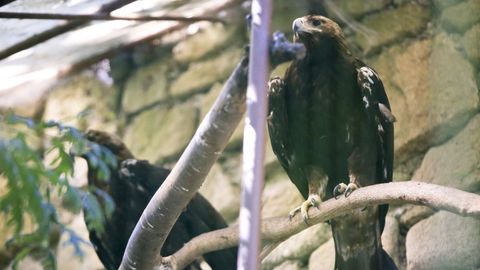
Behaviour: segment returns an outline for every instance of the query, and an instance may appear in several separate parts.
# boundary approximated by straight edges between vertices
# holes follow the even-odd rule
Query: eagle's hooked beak
[[[298,42],[300,38],[299,35],[299,29],[303,28],[303,22],[302,18],[298,18],[294,20],[292,24],[292,29],[294,33],[293,42]]]

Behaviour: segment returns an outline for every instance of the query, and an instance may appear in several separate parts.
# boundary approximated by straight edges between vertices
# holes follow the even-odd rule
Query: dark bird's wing
[[[302,167],[293,165],[296,161],[291,159],[294,155],[292,149],[292,142],[299,138],[292,138],[289,130],[291,127],[287,114],[287,102],[285,83],[281,78],[275,77],[270,80],[269,85],[269,90],[268,94],[269,98],[269,114],[267,120],[269,134],[273,151],[282,167],[284,168],[292,182],[293,182],[304,198],[308,198],[308,181],[303,175]]]
[[[181,248],[187,242],[191,239],[201,234],[215,230],[224,228],[228,226],[223,218],[208,201],[201,195],[198,192],[192,199],[180,216],[166,240],[163,248],[161,252],[161,256],[167,256],[172,254]],[[167,177],[170,171],[151,164],[145,160],[138,160],[130,159],[122,162],[120,169],[120,176],[135,187],[131,188],[140,192],[133,197],[135,201],[141,201],[143,197],[146,203],[142,205],[142,212],[153,195]],[[212,269],[234,269],[236,265],[237,248],[233,248],[204,254],[204,258]],[[136,221],[141,216],[140,212]]]
[[[90,186],[96,187],[98,191],[108,193],[115,204],[114,212],[109,218],[105,218],[104,226],[105,230],[101,233],[89,227],[90,239],[100,259],[107,269],[117,269],[121,262],[128,239],[143,211],[154,194],[169,174],[169,170],[153,165],[144,160],[136,160],[123,143],[117,138],[107,133],[96,131],[89,131],[86,135],[87,139],[106,147],[116,155],[119,167],[111,170],[110,178],[107,182],[96,179],[96,171],[89,166],[88,180]],[[161,252],[162,256],[171,255],[179,249],[187,242],[199,234],[226,227],[226,223],[220,215],[206,199],[197,193],[175,224],[165,242]],[[234,269],[236,264],[236,249],[228,249],[205,255],[205,259],[212,269]],[[200,269],[198,262],[194,262],[187,269]],[[101,196],[96,196],[98,200],[102,202]]]
[[[374,70],[358,60],[356,63],[357,75],[357,83],[362,94],[364,103],[369,105],[367,109],[370,118],[377,127],[377,147],[378,151],[377,155],[376,178],[378,183],[387,183],[392,181],[393,170],[394,138],[394,131],[393,122],[395,122],[395,118],[391,112],[390,105],[382,82],[378,75]],[[388,205],[381,205],[379,208],[380,227],[382,232],[385,224],[385,219],[388,209]]]
[[[187,207],[184,213],[186,220],[186,224],[190,237],[194,237],[207,232],[227,227],[227,224],[223,218],[203,196],[197,193]],[[237,253],[237,248],[231,248],[229,249],[221,250],[204,254],[203,256],[205,260],[210,266],[211,268],[220,270],[225,269],[236,269]]]

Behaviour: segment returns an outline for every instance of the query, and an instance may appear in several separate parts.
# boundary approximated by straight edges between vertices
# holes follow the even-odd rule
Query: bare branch
[[[53,13],[13,12],[0,12],[0,18],[9,19],[28,19],[51,20],[77,20],[82,21],[105,20],[119,20],[142,21],[180,21],[187,22],[208,21],[226,23],[226,21],[220,18],[209,16],[194,16],[190,17],[180,16],[143,16],[139,15],[125,16],[114,16],[107,14],[103,13],[91,14],[67,14]]]
[[[344,214],[349,211],[371,205],[399,203],[409,203],[428,206],[437,210],[445,210],[462,216],[480,218],[480,195],[448,187],[413,181],[407,182],[396,182],[369,186],[358,189],[347,198],[331,199],[322,203],[319,210],[315,208],[310,208],[308,225],[298,216],[291,221],[286,217],[270,218],[263,220],[261,228],[262,240],[275,241],[286,238],[303,230],[308,227]],[[194,238],[172,256],[163,259],[170,262],[172,269],[182,269],[194,259],[205,253],[238,245],[238,225],[220,230],[203,234]]]
[[[70,21],[65,24],[58,26],[54,27],[50,29],[27,38],[22,41],[16,43],[0,52],[0,60],[9,56],[15,53],[28,48],[45,41],[53,37],[64,33],[81,25],[87,23],[84,21]],[[99,13],[107,13],[119,8],[132,2],[136,0],[116,0],[103,5],[96,11]]]

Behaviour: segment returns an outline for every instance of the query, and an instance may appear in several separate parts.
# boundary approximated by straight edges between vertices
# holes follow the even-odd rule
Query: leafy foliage
[[[86,210],[86,218],[90,225],[99,231],[103,230],[105,215],[110,215],[114,208],[113,202],[107,194],[99,194],[97,190],[83,190],[70,186],[68,179],[74,172],[74,162],[75,156],[88,156],[90,161],[89,167],[96,168],[99,179],[107,180],[110,176],[110,169],[117,167],[115,156],[107,149],[84,139],[83,134],[78,130],[55,121],[41,122],[36,122],[31,119],[9,114],[4,117],[0,116],[0,125],[8,128],[6,134],[0,134],[0,185],[4,191],[0,195],[0,210],[6,218],[5,226],[13,229],[13,236],[6,244],[7,248],[15,251],[14,268],[18,261],[31,254],[42,254],[42,264],[47,269],[56,269],[55,262],[51,247],[57,243],[52,243],[52,235],[58,230],[58,235],[66,232],[69,236],[69,241],[74,247],[75,253],[79,256],[83,255],[81,245],[87,243],[58,220],[58,210],[52,202],[52,197],[62,197],[67,208],[76,213],[83,206]],[[33,224],[34,231],[24,234],[26,222]],[[90,194],[94,192],[102,198],[101,202],[97,201],[96,197]],[[33,146],[32,141],[41,141],[40,147]],[[47,162],[45,156],[52,161]]]

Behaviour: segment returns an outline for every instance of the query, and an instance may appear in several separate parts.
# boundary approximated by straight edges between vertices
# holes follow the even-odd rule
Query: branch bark
[[[245,96],[247,81],[248,63],[247,58],[243,58],[226,83],[220,95],[201,124],[184,152],[170,174],[151,200],[143,213],[132,234],[127,245],[120,269],[150,269],[161,263],[160,250],[173,225],[182,211],[200,187],[209,171],[226,145],[235,128],[243,117],[245,110]],[[285,38],[278,38],[282,35],[277,33],[274,38],[274,42],[281,42],[285,44],[271,45],[272,50],[285,50],[285,55],[294,56],[301,56],[305,53],[302,45],[288,43]],[[272,56],[280,53],[271,52]]]
[[[299,215],[290,221],[287,217],[276,217],[263,220],[261,227],[262,240],[275,241],[287,238],[311,226],[345,214],[349,211],[371,205],[401,203],[408,203],[428,206],[437,210],[445,210],[462,216],[480,219],[480,195],[448,187],[413,181],[373,185],[360,188],[354,192],[347,198],[342,197],[337,200],[331,199],[322,203],[319,210],[315,208],[309,208],[309,225],[305,224]],[[163,259],[170,263],[171,269],[182,269],[196,258],[205,253],[226,248],[232,247],[238,244],[239,234],[237,225],[227,228],[203,234],[194,238],[173,255]]]

